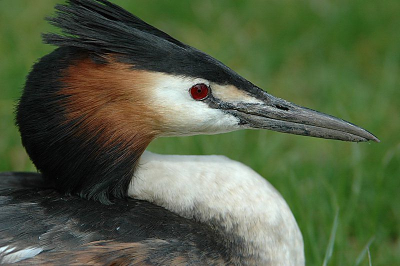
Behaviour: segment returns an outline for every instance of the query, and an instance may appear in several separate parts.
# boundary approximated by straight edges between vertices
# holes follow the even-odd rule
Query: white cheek
[[[238,123],[238,119],[231,115],[227,114],[220,110],[211,108],[204,102],[193,100],[188,90],[194,85],[200,83],[204,83],[208,85],[206,81],[199,79],[193,79],[181,78],[176,76],[162,75],[159,79],[152,92],[151,103],[154,111],[159,115],[160,119],[163,136],[191,135],[198,134],[215,134],[227,132],[239,129]]]

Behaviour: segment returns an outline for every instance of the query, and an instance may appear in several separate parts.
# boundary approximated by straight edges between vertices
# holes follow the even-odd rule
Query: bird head
[[[341,119],[299,106],[269,94],[210,56],[175,39],[121,8],[105,0],[69,0],[66,5],[56,5],[57,16],[48,20],[62,30],[62,34],[44,34],[44,41],[59,48],[41,59],[34,67],[29,75],[17,109],[17,120],[23,143],[33,162],[47,180],[60,190],[108,203],[110,197],[124,197],[140,156],[153,139],[160,136],[178,136],[221,133],[242,129],[268,129],[286,133],[356,142],[378,139],[369,132]]]

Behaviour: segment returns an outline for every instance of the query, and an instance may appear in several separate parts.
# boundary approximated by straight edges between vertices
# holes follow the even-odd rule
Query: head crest
[[[148,24],[120,7],[105,0],[69,0],[66,5],[56,5],[57,17],[47,18],[51,23],[62,30],[63,35],[48,33],[43,35],[44,42],[61,47],[73,47],[82,48],[97,55],[112,54],[118,55],[121,62],[132,64],[134,68],[167,73],[177,75],[183,75],[202,78],[221,84],[229,84],[243,85],[249,83],[219,61],[200,51],[177,40],[160,30]]]
[[[109,53],[132,54],[154,51],[156,47],[158,51],[168,49],[181,49],[187,46],[167,34],[148,24],[120,7],[105,0],[69,0],[66,5],[56,5],[57,16],[53,18],[48,18],[51,24],[61,29],[64,35],[60,35],[52,33],[42,35],[46,43],[62,47],[64,46],[84,48],[96,53]]]

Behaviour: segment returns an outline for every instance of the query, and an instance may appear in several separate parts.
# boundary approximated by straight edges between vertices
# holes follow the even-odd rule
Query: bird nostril
[[[276,105],[275,106],[275,107],[281,110],[288,111],[289,109],[289,108],[278,104]]]

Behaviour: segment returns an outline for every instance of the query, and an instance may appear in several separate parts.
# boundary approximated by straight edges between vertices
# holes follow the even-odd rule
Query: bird
[[[44,43],[56,46],[55,50],[41,58],[33,67],[26,80],[22,95],[16,107],[16,120],[23,146],[37,169],[37,173],[6,172],[0,174],[0,264],[43,265],[305,265],[303,237],[292,213],[282,196],[268,181],[246,165],[223,156],[167,155],[156,154],[145,150],[150,142],[159,137],[217,134],[245,129],[265,129],[292,134],[354,142],[379,141],[373,134],[355,125],[335,117],[306,108],[269,94],[214,58],[152,26],[124,9],[106,0],[69,0],[64,4],[56,5],[56,16],[47,19],[61,32],[43,34]]]

